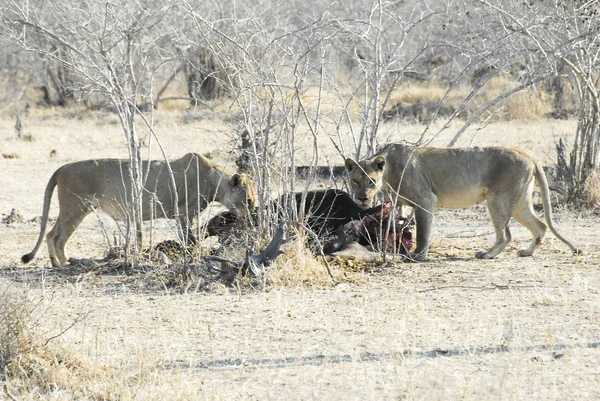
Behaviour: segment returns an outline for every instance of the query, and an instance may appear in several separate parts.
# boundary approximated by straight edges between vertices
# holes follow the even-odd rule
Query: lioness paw
[[[418,252],[409,252],[406,256],[406,260],[410,262],[423,262],[427,261],[427,254],[422,252],[416,253]]]
[[[494,257],[489,255],[487,252],[483,251],[478,251],[480,252],[477,252],[475,256],[476,256],[477,259],[493,259]]]
[[[526,249],[522,249],[518,251],[517,254],[520,257],[528,257],[533,256],[533,252],[530,250]]]

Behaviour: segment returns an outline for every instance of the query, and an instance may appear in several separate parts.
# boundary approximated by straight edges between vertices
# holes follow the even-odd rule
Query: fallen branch
[[[231,269],[246,274],[249,270],[253,275],[257,277],[261,276],[278,256],[282,254],[280,248],[286,241],[285,234],[287,230],[287,223],[282,219],[270,243],[263,251],[258,254],[254,254],[251,248],[247,250],[246,258],[242,261],[236,261],[226,258],[218,256],[203,256],[202,259],[206,261],[215,261],[228,264],[232,266]]]

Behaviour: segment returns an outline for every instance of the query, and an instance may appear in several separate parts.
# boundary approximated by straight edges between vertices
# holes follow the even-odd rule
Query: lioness
[[[142,162],[142,174],[146,177],[142,197],[142,220],[166,217],[170,218],[179,217],[185,239],[189,244],[196,241],[191,225],[191,220],[212,201],[218,201],[231,210],[243,216],[255,209],[255,192],[251,181],[243,174],[235,174],[227,171],[201,155],[190,153],[179,159],[170,162],[177,190],[178,208],[174,210],[174,198],[166,163],[161,161]],[[100,159],[75,162],[60,167],[50,178],[45,191],[40,235],[33,251],[21,257],[23,264],[33,259],[41,244],[48,220],[50,203],[54,188],[58,186],[59,214],[55,227],[46,235],[51,264],[56,267],[66,264],[65,245],[78,226],[91,211],[100,209],[117,219],[125,219],[127,209],[127,201],[131,198],[129,160],[109,159]]]
[[[426,260],[429,246],[433,213],[436,208],[464,208],[487,200],[487,205],[496,233],[496,240],[492,247],[486,251],[477,252],[476,258],[491,259],[501,253],[512,238],[508,226],[511,216],[532,232],[533,239],[529,247],[518,252],[518,256],[531,256],[542,241],[548,226],[555,236],[567,245],[576,254],[582,253],[558,233],[553,226],[548,184],[541,166],[530,157],[520,151],[497,147],[452,149],[438,148],[417,148],[400,144],[389,144],[369,159],[358,162],[346,158],[345,165],[349,175],[352,192],[359,204],[364,207],[370,206],[376,193],[381,189],[389,199],[414,208],[417,228],[417,248],[412,256],[417,260]],[[546,225],[533,213],[532,202],[533,177],[539,184],[545,214]]]

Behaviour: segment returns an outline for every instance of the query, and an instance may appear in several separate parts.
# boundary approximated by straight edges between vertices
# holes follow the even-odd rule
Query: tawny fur
[[[417,148],[400,144],[390,144],[368,159],[358,162],[346,158],[346,168],[349,173],[351,189],[356,201],[363,207],[371,206],[378,192],[382,191],[387,198],[399,204],[414,207],[417,230],[417,247],[412,256],[418,260],[426,260],[429,247],[433,214],[436,208],[462,208],[486,201],[496,233],[496,241],[489,250],[477,252],[476,258],[493,258],[502,252],[511,239],[508,223],[512,217],[532,232],[533,239],[528,248],[519,251],[519,256],[531,256],[540,244],[548,228],[577,255],[582,253],[557,232],[553,225],[548,183],[541,166],[529,156],[517,150],[496,147],[480,148]],[[532,195],[534,180],[538,183],[544,208],[545,224],[534,214],[532,203]]]
[[[191,227],[191,220],[212,201],[217,201],[236,213],[244,216],[255,208],[255,192],[251,182],[246,176],[229,172],[199,154],[191,153],[169,163],[173,174],[177,196],[177,205],[174,204],[175,197],[167,166],[164,161],[142,162],[142,173],[145,178],[142,199],[142,217],[144,221],[156,218],[178,218],[183,229],[184,238],[190,243],[196,242]],[[59,203],[59,214],[56,224],[47,236],[48,249],[52,265],[56,267],[66,264],[65,245],[84,218],[93,210],[101,210],[118,219],[127,219],[127,206],[131,201],[130,160],[110,159],[100,159],[75,162],[60,167],[51,177],[46,187],[40,233],[38,240],[32,252],[23,256],[22,261],[26,263],[33,259],[42,242],[48,220],[50,203],[54,189],[57,188]]]

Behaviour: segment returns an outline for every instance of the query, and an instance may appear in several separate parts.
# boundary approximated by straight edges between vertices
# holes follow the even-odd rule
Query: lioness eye
[[[359,184],[358,180],[357,179],[353,179],[352,182],[357,185]]]

